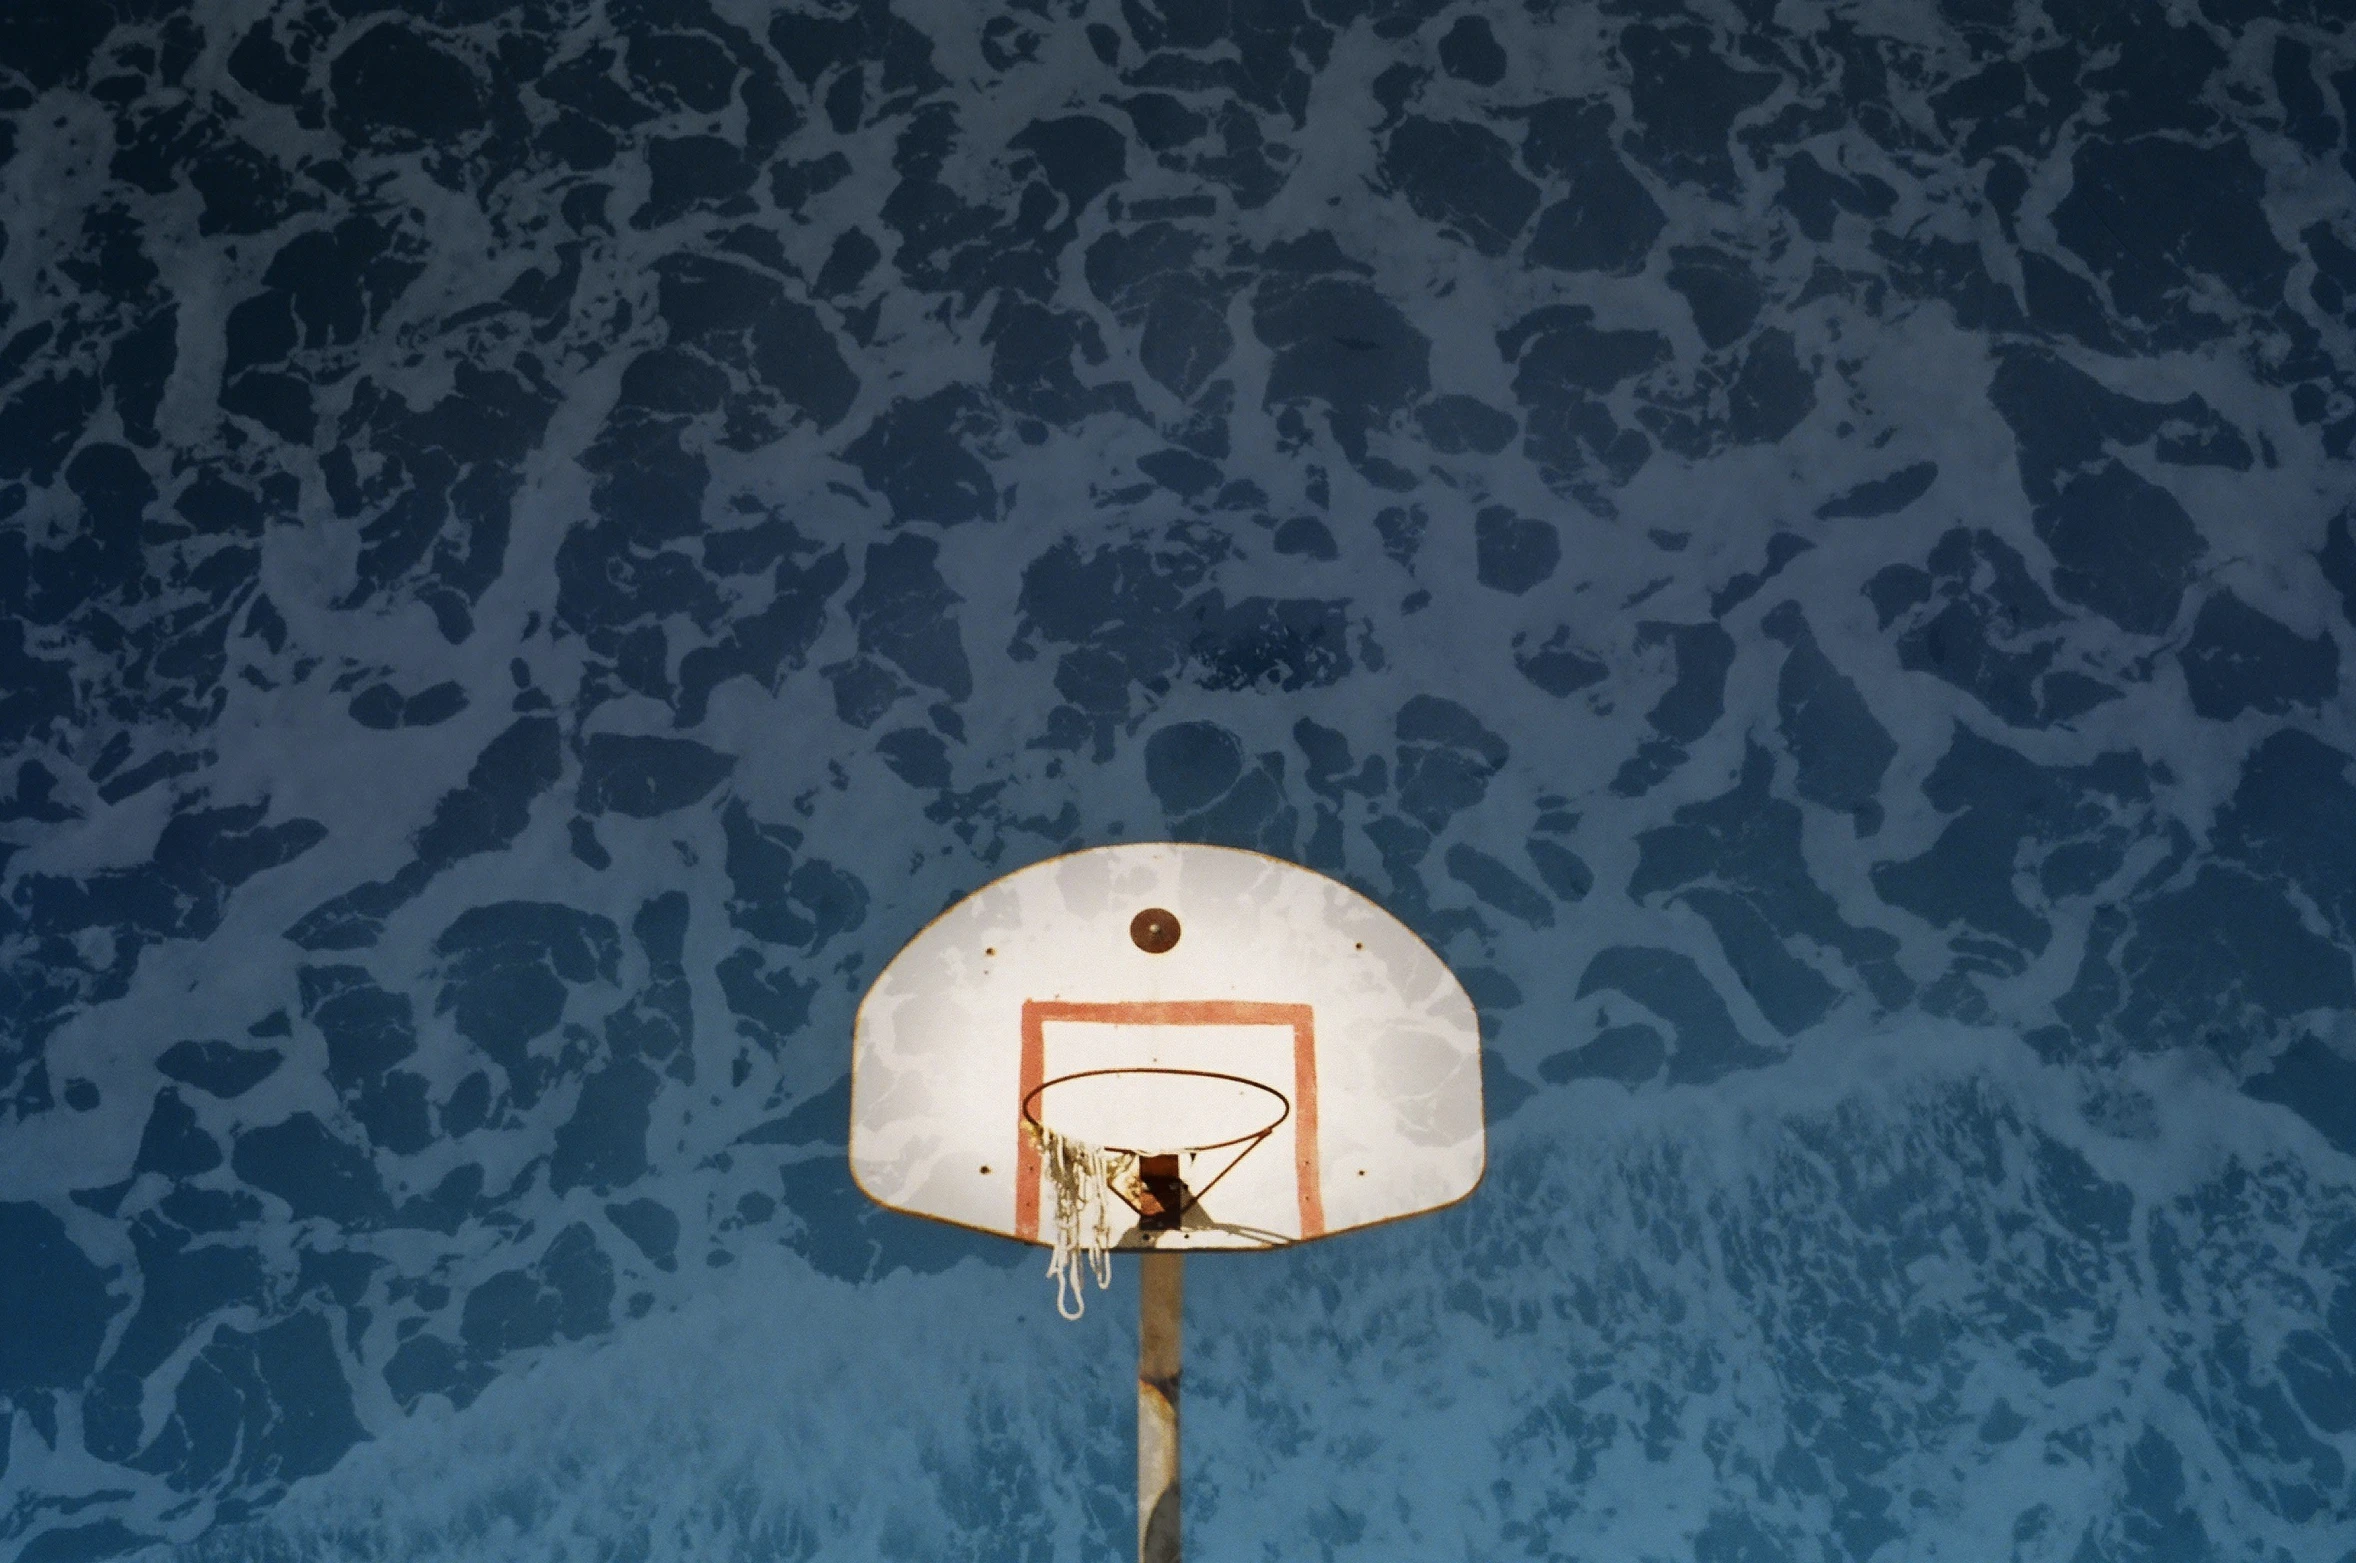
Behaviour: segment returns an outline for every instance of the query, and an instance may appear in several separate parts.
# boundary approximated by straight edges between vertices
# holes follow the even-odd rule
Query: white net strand
[[[1111,1275],[1110,1250],[1117,1238],[1110,1208],[1110,1189],[1128,1157],[1065,1136],[1027,1119],[1025,1125],[1040,1150],[1043,1171],[1054,1194],[1054,1240],[1048,1275],[1056,1282],[1058,1313],[1067,1320],[1079,1320],[1085,1311],[1081,1254],[1100,1291],[1109,1288]]]

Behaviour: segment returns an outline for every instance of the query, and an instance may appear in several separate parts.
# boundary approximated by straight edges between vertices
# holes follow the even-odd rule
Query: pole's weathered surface
[[[1183,1252],[1148,1251],[1140,1256],[1140,1332],[1138,1382],[1138,1563],[1180,1563],[1180,1381],[1182,1354]]]

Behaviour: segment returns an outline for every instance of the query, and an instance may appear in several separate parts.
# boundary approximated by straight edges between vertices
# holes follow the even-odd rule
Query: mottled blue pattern
[[[1066,1329],[1030,1252],[876,1211],[843,1164],[849,1014],[881,961],[954,896],[1053,851],[1160,835],[1257,847],[1350,879],[1441,948],[1484,1012],[1494,1163],[1485,1189],[1449,1215],[1299,1252],[1194,1266],[1187,1525],[1207,1558],[2356,1560],[2356,731],[2341,673],[2356,618],[2356,41],[2345,0],[1007,0],[10,0],[0,7],[0,1553],[23,1559],[1108,1557],[1128,1545],[1125,1289]]]

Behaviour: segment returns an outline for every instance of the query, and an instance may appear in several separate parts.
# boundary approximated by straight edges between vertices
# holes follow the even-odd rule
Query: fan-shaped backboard
[[[1092,1144],[1178,1156],[1189,1197],[1183,1223],[1161,1229],[1144,1219],[1121,1240],[1125,1247],[1254,1248],[1313,1238],[1435,1209],[1471,1193],[1485,1161],[1479,1030],[1472,1003],[1437,954],[1369,898],[1315,871],[1254,853],[1203,845],[1140,843],[1084,850],[1012,872],[950,908],[913,938],[876,979],[855,1020],[850,1151],[854,1179],[874,1199],[896,1209],[1030,1241],[1049,1241],[1054,1199],[1024,1115]]]

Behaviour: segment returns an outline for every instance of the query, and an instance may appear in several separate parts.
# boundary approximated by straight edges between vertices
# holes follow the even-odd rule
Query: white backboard
[[[876,978],[855,1019],[850,1142],[852,1175],[869,1197],[898,1210],[1035,1242],[1049,1242],[1053,1206],[1024,1110],[1063,1134],[1124,1151],[1180,1152],[1189,1199],[1184,1224],[1162,1231],[1140,1220],[1122,1247],[1257,1248],[1313,1238],[1436,1209],[1467,1196],[1482,1177],[1485,1154],[1479,1030],[1472,1003],[1436,953],[1369,898],[1315,871],[1254,853],[1202,845],[1139,843],[1079,851],[1013,872],[953,906],[921,931]]]

